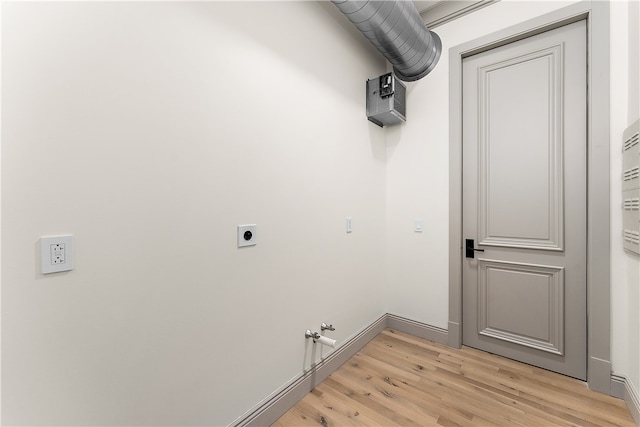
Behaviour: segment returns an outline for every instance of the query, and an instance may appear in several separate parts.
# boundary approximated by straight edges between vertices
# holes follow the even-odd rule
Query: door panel
[[[463,62],[463,237],[476,240],[483,251],[480,258],[463,258],[463,344],[586,380],[586,29],[585,22],[581,21],[466,58]]]
[[[559,355],[563,355],[564,311],[563,297],[564,293],[564,276],[562,267],[515,263],[478,259],[479,272],[478,285],[478,328],[479,334],[526,346]]]
[[[478,240],[485,245],[542,248],[561,250],[563,234],[562,221],[562,140],[560,132],[562,121],[562,74],[563,54],[562,43],[546,49],[484,66],[478,68],[479,142],[479,220]],[[513,108],[519,105],[523,108]]]

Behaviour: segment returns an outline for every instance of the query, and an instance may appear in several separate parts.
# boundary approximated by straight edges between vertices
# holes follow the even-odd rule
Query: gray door
[[[586,26],[584,20],[466,58],[463,62],[463,238],[475,240],[474,258],[467,258],[463,248],[463,344],[585,380],[587,355],[586,332]]]

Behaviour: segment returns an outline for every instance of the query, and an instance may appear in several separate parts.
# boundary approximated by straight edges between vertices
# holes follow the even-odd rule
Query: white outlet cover
[[[424,229],[424,220],[420,219],[416,219],[414,223],[414,232],[418,233],[422,233]]]
[[[256,230],[257,229],[256,224],[248,224],[244,225],[238,225],[237,230],[237,242],[238,248],[243,247],[256,245],[256,241],[257,237]]]
[[[41,258],[42,274],[47,274],[72,270],[73,268],[73,240],[71,235],[67,235],[63,236],[59,236],[43,237],[40,239],[41,243]]]

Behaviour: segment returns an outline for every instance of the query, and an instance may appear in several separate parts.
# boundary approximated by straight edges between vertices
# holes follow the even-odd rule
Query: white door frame
[[[462,58],[584,19],[587,23],[588,114],[587,145],[587,313],[588,320],[587,377],[590,389],[611,395],[610,320],[610,178],[610,154],[609,127],[610,118],[609,3],[604,1],[586,0],[569,6],[450,49],[449,75],[450,79],[450,173],[449,273],[449,303],[448,346],[460,347],[462,343],[462,127]]]

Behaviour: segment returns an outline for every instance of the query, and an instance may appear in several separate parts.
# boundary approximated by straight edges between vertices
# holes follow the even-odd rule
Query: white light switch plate
[[[73,270],[72,236],[69,235],[65,236],[41,237],[41,258],[42,274],[45,274]]]

